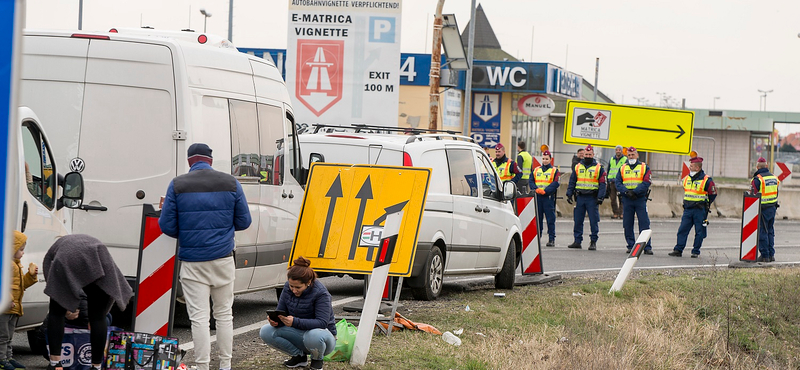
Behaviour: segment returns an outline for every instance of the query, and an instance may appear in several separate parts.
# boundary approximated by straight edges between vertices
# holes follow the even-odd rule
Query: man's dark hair
[[[583,152],[584,150],[584,148],[581,148],[577,150],[577,153]]]
[[[523,141],[519,141],[517,144],[520,149],[522,150],[526,150],[526,143]]]

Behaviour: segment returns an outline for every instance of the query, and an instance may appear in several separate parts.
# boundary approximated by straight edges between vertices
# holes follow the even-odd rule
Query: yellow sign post
[[[366,165],[353,165],[313,163],[311,169],[291,253],[290,264],[299,255],[309,259],[313,268],[320,272],[370,274],[373,270],[385,220],[388,214],[403,211],[403,217],[389,272],[391,276],[410,276],[417,242],[419,227],[423,212],[431,170],[424,168]]]
[[[570,100],[567,103],[564,134],[564,144],[589,144],[602,147],[633,146],[639,151],[678,154],[688,154],[691,149],[693,133],[693,120],[694,112],[690,111],[651,107],[633,106]]]

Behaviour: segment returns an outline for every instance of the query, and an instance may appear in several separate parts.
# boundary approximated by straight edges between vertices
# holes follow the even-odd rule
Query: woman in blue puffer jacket
[[[277,310],[287,312],[286,316],[278,316],[279,321],[275,321],[269,318],[269,324],[262,327],[260,331],[260,336],[264,342],[270,346],[288,354],[293,357],[283,363],[288,367],[304,367],[308,365],[307,355],[311,353],[311,369],[323,369],[323,357],[334,350],[336,331],[330,293],[322,283],[318,280],[315,272],[310,266],[310,261],[302,256],[296,259],[287,274],[288,280],[285,284],[278,303]]]

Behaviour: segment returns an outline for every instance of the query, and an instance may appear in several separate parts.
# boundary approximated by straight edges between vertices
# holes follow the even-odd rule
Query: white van
[[[235,291],[239,293],[283,286],[294,232],[303,197],[302,180],[306,173],[301,167],[289,94],[278,70],[271,62],[238,52],[229,42],[203,34],[146,30],[103,33],[79,33],[29,30],[24,33],[20,103],[34,109],[42,118],[51,137],[59,138],[52,149],[55,158],[82,172],[86,185],[85,202],[72,216],[72,232],[93,235],[107,245],[124,275],[132,279],[136,275],[143,203],[157,206],[172,178],[188,171],[186,153],[188,146],[195,142],[207,143],[213,150],[213,168],[233,174],[241,182],[249,204],[253,223],[249,229],[236,233],[236,269]]]
[[[430,167],[432,171],[411,277],[406,284],[411,287],[416,299],[434,300],[441,292],[444,275],[495,275],[495,287],[503,289],[514,288],[515,269],[521,253],[521,226],[511,203],[517,190],[513,183],[502,184],[489,158],[484,151],[468,137],[445,133],[408,135],[364,133],[370,129],[367,125],[346,128],[318,126],[314,133],[300,135],[300,146],[308,156],[303,161],[354,164],[370,164]]]
[[[27,271],[29,263],[35,263],[40,267],[47,251],[57,238],[70,233],[70,224],[67,208],[75,208],[81,205],[83,194],[83,181],[80,173],[74,172],[62,175],[65,169],[59,166],[52,152],[50,144],[37,116],[28,107],[20,107],[17,111],[18,130],[16,130],[16,156],[10,161],[17,170],[15,191],[18,195],[18,212],[15,216],[14,228],[26,234],[27,244],[22,261],[23,268]],[[44,294],[45,283],[37,283],[28,288],[23,297],[24,316],[20,317],[17,325],[18,329],[25,329],[37,326],[44,320],[48,311],[49,297]]]

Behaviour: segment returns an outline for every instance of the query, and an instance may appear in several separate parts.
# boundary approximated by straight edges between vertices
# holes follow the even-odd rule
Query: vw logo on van
[[[82,172],[85,168],[85,164],[84,162],[81,158],[77,157],[75,158],[74,158],[70,161],[69,166],[70,170],[74,172]]]

